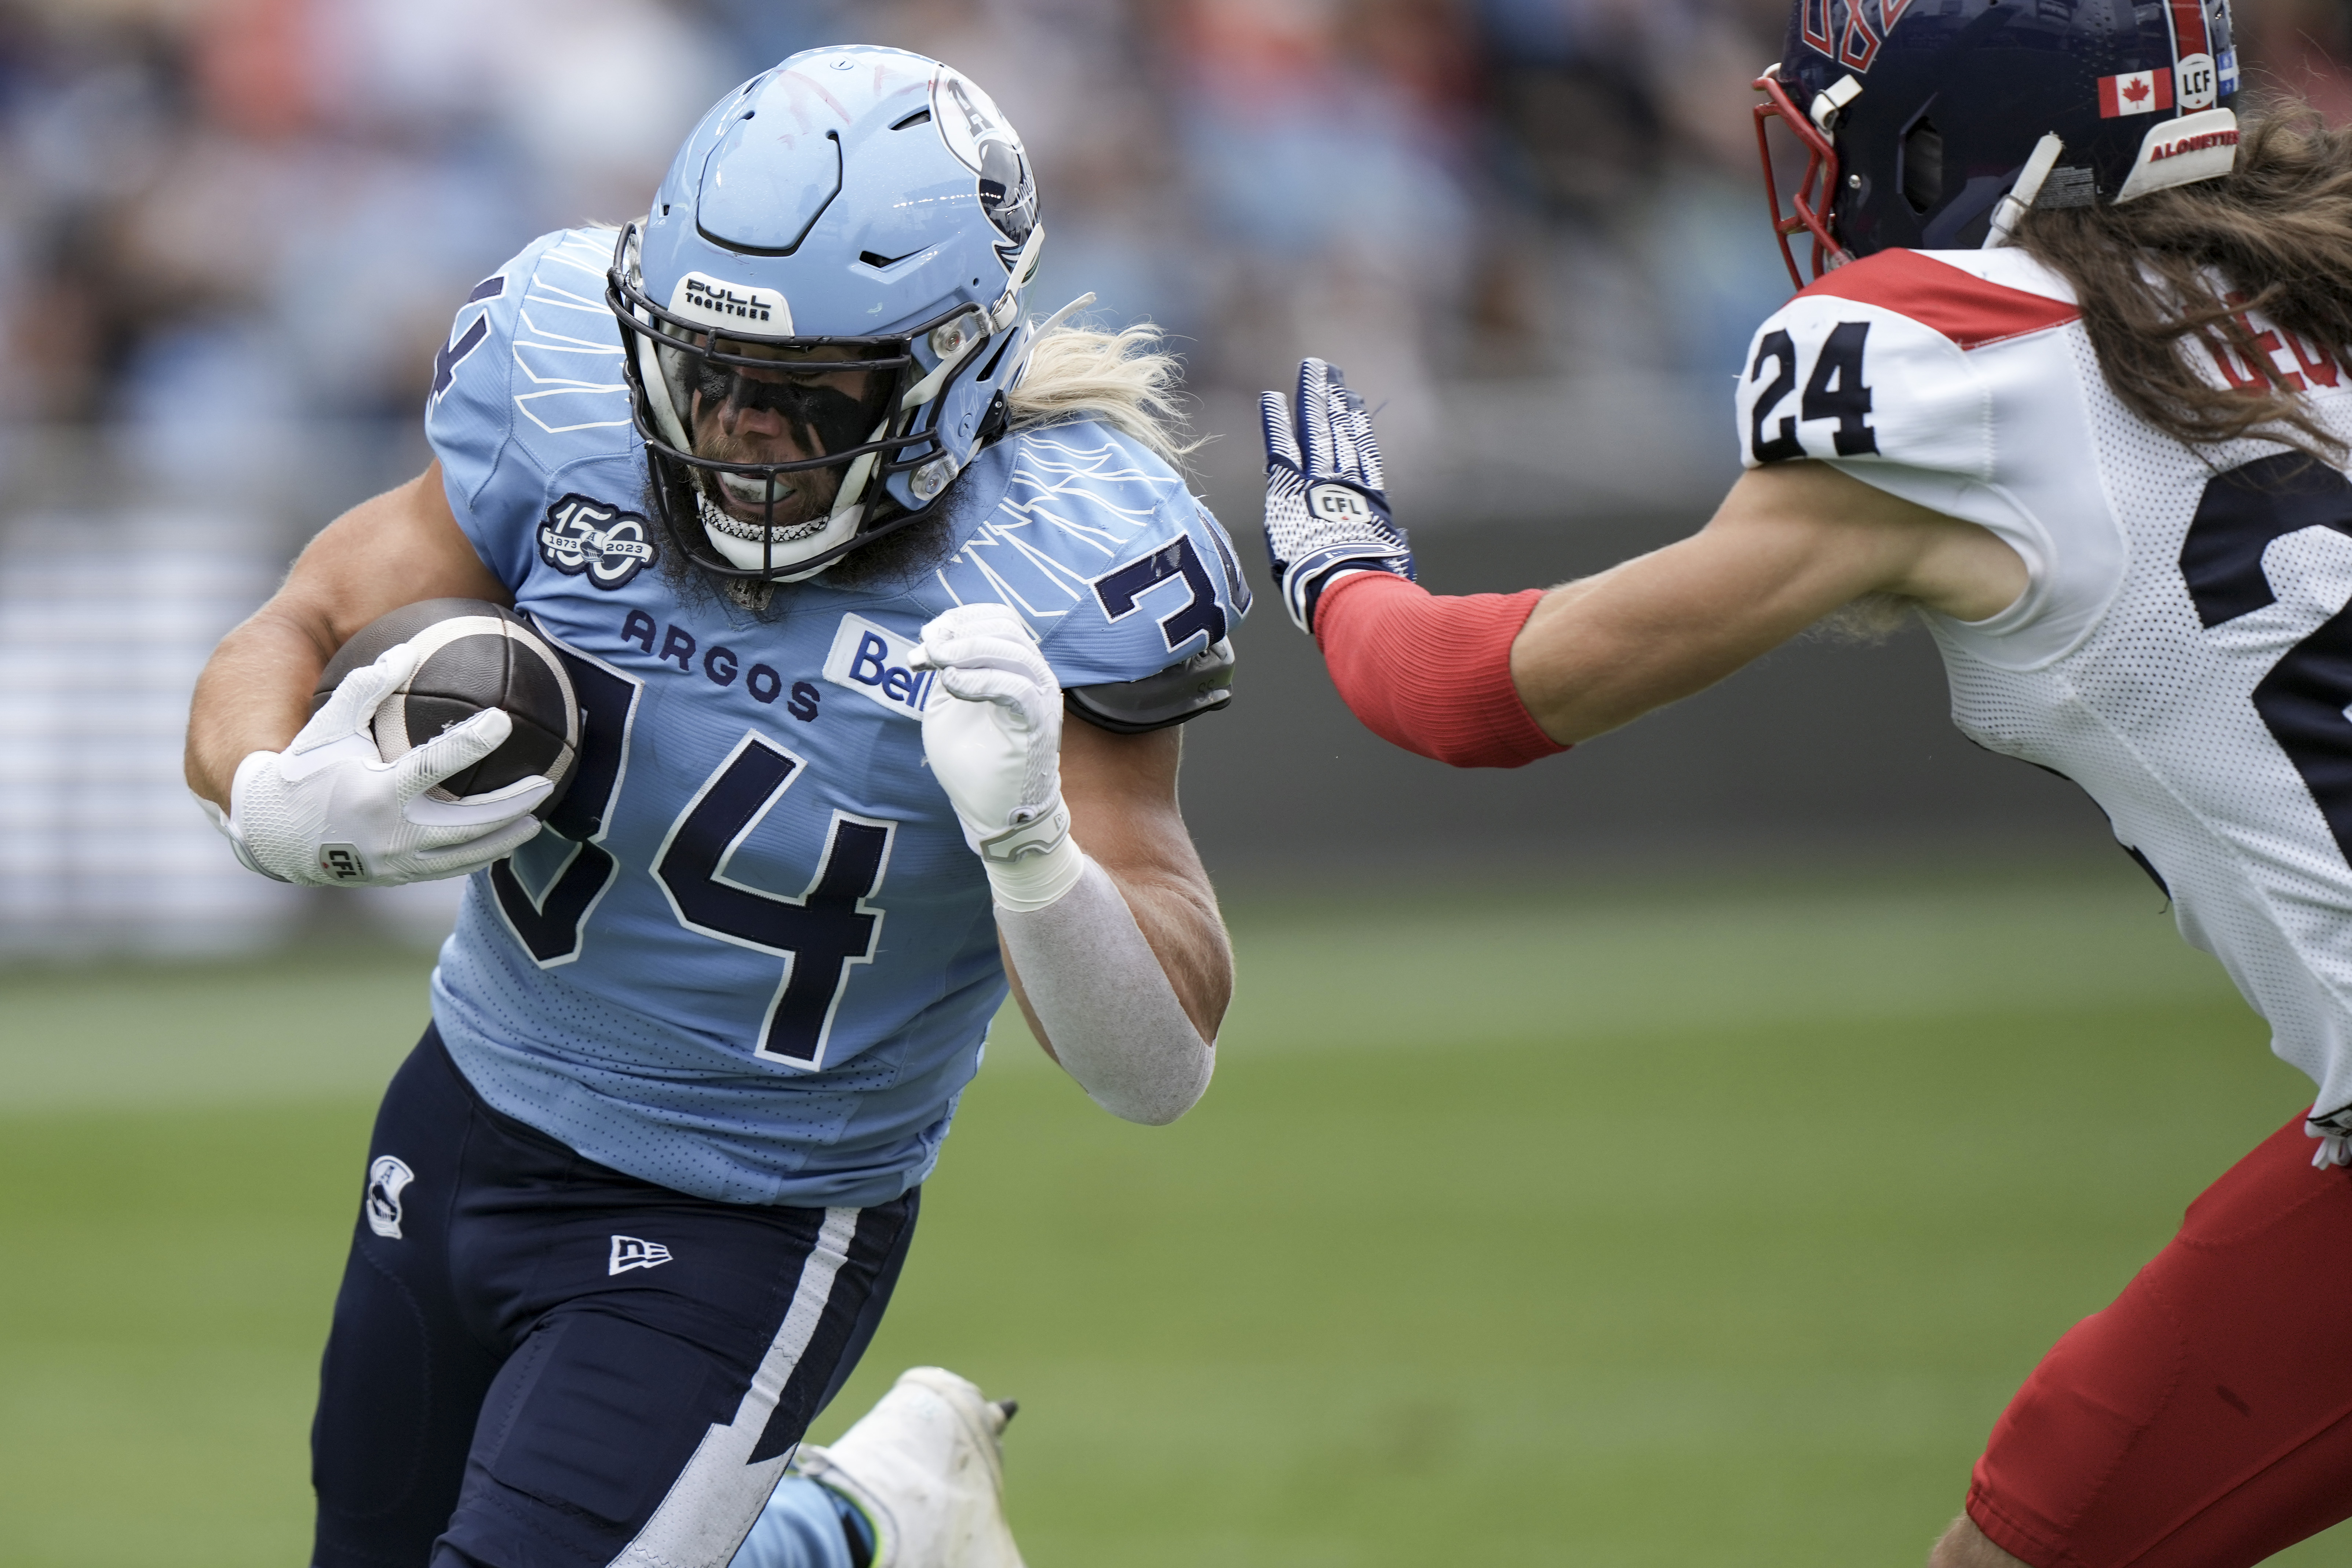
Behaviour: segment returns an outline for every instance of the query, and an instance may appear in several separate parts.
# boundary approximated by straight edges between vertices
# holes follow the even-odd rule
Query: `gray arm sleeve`
[[[1122,895],[1108,873],[1091,860],[1071,891],[1042,910],[1019,913],[999,907],[995,917],[1024,989],[1062,1065],[1097,1103],[1124,1120],[1153,1125],[1171,1123],[1195,1104],[1208,1086],[1214,1064],[1213,1042],[1204,1041],[1186,1014]]]

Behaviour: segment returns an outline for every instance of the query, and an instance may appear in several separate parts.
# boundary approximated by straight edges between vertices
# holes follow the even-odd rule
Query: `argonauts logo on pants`
[[[362,1208],[371,1229],[380,1237],[402,1239],[403,1192],[415,1179],[413,1172],[402,1160],[390,1154],[377,1157],[370,1165]]]

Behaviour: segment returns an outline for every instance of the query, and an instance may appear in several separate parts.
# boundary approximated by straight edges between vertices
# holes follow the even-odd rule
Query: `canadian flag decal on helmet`
[[[2109,118],[2148,113],[2172,107],[2172,71],[2160,68],[2099,79],[2098,85],[2101,118]]]

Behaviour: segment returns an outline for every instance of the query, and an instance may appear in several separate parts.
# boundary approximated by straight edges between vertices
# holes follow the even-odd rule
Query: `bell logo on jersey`
[[[538,531],[539,553],[546,563],[566,575],[586,574],[594,586],[607,591],[622,588],[657,556],[650,526],[646,517],[576,493],[567,495],[551,507]]]
[[[376,1236],[389,1239],[402,1239],[403,1192],[415,1179],[413,1171],[396,1156],[378,1156],[370,1166],[362,1206],[369,1227]]]
[[[822,672],[826,680],[863,695],[895,717],[919,720],[937,672],[913,669],[912,661],[918,644],[852,613],[843,616]]]

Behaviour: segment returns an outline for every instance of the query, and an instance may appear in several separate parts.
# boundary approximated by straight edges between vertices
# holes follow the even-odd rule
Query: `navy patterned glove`
[[[1362,398],[1347,388],[1339,369],[1312,357],[1302,363],[1296,403],[1270,390],[1262,395],[1261,407],[1267,457],[1265,532],[1274,571],[1291,619],[1310,633],[1316,604],[1324,588],[1347,571],[1379,570],[1412,580],[1415,569],[1405,534],[1391,519],[1378,444]]]

